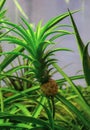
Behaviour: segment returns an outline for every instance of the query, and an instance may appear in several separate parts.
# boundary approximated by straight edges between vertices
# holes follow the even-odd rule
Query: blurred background
[[[90,0],[7,0],[5,6],[4,6],[7,10],[7,18],[9,18],[9,20],[15,23],[19,23],[20,21],[20,16],[22,16],[26,18],[29,22],[34,24],[34,27],[41,19],[43,22],[43,24],[49,20],[51,18],[61,14],[67,11],[67,7],[68,8],[71,10],[76,10],[80,9],[80,11],[79,12],[74,14],[73,16],[77,26],[80,34],[84,43],[86,44],[90,39]],[[82,67],[77,46],[75,37],[72,35],[71,37],[70,35],[61,38],[56,41],[59,44],[56,46],[68,48],[73,50],[73,52],[62,52],[56,53],[56,56],[58,60],[58,63],[69,76],[71,76],[80,74],[84,73],[82,71]],[[11,45],[11,48],[7,44],[3,44],[3,50],[7,50],[6,51],[11,49],[13,48]],[[68,17],[62,22],[64,23],[71,24],[70,18]],[[78,82],[77,80],[77,84],[82,84],[83,87],[85,85],[84,80],[82,83],[82,80],[79,80]],[[54,76],[56,79],[60,78],[60,73],[58,76],[58,74]],[[21,7],[21,10],[18,6],[19,3]],[[90,52],[90,47],[89,50]]]

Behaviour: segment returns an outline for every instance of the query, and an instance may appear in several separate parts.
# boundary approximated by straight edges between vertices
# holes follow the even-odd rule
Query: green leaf
[[[69,13],[67,12],[65,13],[64,13],[49,20],[42,28],[39,38],[42,39],[45,33],[55,26],[57,24],[64,19],[69,16]],[[77,11],[72,11],[72,13],[75,13],[79,11]]]
[[[83,57],[83,53],[84,47],[85,47],[83,42],[81,38],[77,27],[74,20],[72,15],[69,9],[68,10],[69,14],[73,27],[75,34],[78,46],[80,53],[81,59],[81,61]]]
[[[83,54],[83,68],[86,81],[88,86],[90,86],[90,57],[88,51],[88,47],[90,43],[89,43],[85,46]]]
[[[77,75],[73,76],[69,76],[70,79],[73,80],[77,80],[84,79],[86,77],[83,75]],[[56,80],[59,85],[60,82],[60,84],[67,81],[65,78],[60,79]]]
[[[12,51],[10,52],[4,52],[0,53],[0,56],[3,55],[9,54],[12,55],[14,54],[18,56],[23,56],[23,58],[27,59],[32,61],[32,58],[29,56],[24,54],[24,53]]]
[[[29,41],[28,39],[29,39],[28,37],[27,38],[25,34],[26,34],[26,29],[22,27],[20,25],[17,25],[9,22],[11,22],[1,21],[2,24],[5,24],[3,26],[1,26],[1,28],[8,30],[7,32],[5,32],[5,34],[3,36],[6,34],[10,32],[13,32],[19,35],[18,36],[20,36],[22,39],[24,39],[25,41]],[[11,27],[8,26],[11,26]],[[6,25],[8,25],[6,26]],[[11,28],[12,27],[12,28]]]
[[[14,29],[13,27],[12,29],[8,28],[10,29],[6,32],[1,34],[0,37],[1,39],[3,37]],[[6,28],[4,27],[2,26],[2,28]]]
[[[65,13],[60,15],[56,17],[49,20],[44,27],[45,31],[49,30],[51,28],[64,19],[69,16],[69,13],[67,12]],[[71,13],[75,13],[79,11],[74,11]]]
[[[43,95],[39,100],[40,102],[41,104],[36,105],[34,112],[32,113],[32,117],[38,118],[38,117],[40,114],[43,108],[42,105],[40,105],[43,104],[44,106],[46,99]]]
[[[2,11],[0,13],[0,21],[3,17],[4,19],[4,16],[6,12],[6,10]]]
[[[4,110],[4,105],[3,98],[3,94],[0,86],[0,104],[1,110],[0,111],[3,112]]]
[[[19,45],[23,47],[28,51],[31,52],[31,51],[30,47],[26,45],[26,43],[22,40],[16,37],[12,36],[6,36],[2,38],[1,37],[0,41],[9,41],[10,43]]]
[[[5,72],[3,73],[6,74],[10,74],[11,75],[17,71],[21,69],[28,68],[30,69],[30,67],[25,65],[20,65],[22,66],[17,66],[12,68]]]
[[[6,1],[7,0],[0,0],[0,11],[1,11]]]
[[[43,126],[48,126],[49,128],[49,124],[47,122],[40,119],[38,119],[31,117],[18,115],[12,115],[14,114],[10,115],[0,115],[0,119],[10,119],[15,121],[19,121],[23,123],[30,123],[37,124]]]
[[[27,28],[26,30],[22,24],[20,25],[14,24],[10,22],[6,21],[0,21],[0,24],[5,23],[3,24],[9,25],[5,27],[3,27],[8,29],[11,30],[17,34],[22,38],[24,39],[24,42],[25,40],[27,44],[31,44],[32,47],[32,40],[30,39],[32,39],[30,35],[27,30]],[[11,27],[16,29],[17,30],[13,30],[8,27],[9,26],[11,26]]]
[[[40,35],[41,31],[41,29],[42,21],[39,21],[38,25],[36,27],[36,33],[35,31],[36,35],[36,36],[37,41]]]
[[[57,48],[53,50],[48,53],[53,53],[59,51],[73,51],[71,49],[65,48]]]
[[[3,130],[10,129],[14,128],[12,129],[18,129],[16,130],[20,129],[19,130],[25,129],[29,129],[30,128],[27,124],[21,123],[16,124],[4,122],[5,123],[1,123],[0,125],[0,129]],[[12,118],[13,118],[13,117],[12,116]]]
[[[3,69],[9,65],[18,55],[14,54],[10,55],[8,55],[3,61],[0,65],[0,72],[4,70]],[[13,51],[14,52],[23,52],[24,50],[24,48],[20,46],[16,47]]]
[[[31,130],[51,130],[49,129],[48,128],[44,126],[39,126],[41,127],[37,126],[33,126],[35,127],[30,129]]]
[[[27,19],[28,19],[28,17],[21,6],[17,0],[14,0],[14,2],[16,6],[22,15]]]
[[[23,22],[27,27],[30,35],[31,35],[31,37],[35,43],[35,38],[34,31],[31,25],[23,18],[21,18]]]
[[[54,130],[54,124],[53,115],[50,109],[47,108],[47,106],[43,105],[40,101],[34,100],[41,105],[44,109],[48,118],[49,123],[49,127],[53,129],[51,130]]]
[[[30,39],[30,43],[32,47],[33,51],[35,51],[36,43],[36,38],[34,32],[34,31],[31,26],[25,19],[21,18],[25,25],[27,26],[28,30],[27,31],[29,35]],[[26,32],[26,29],[25,30]],[[29,41],[28,42],[29,44]]]
[[[40,86],[36,86],[34,87],[33,85],[33,87],[25,90],[21,92],[17,92],[19,93],[12,95],[14,96],[9,97],[6,99],[4,101],[5,104],[9,103],[11,100],[11,102],[15,100],[16,102],[16,99],[20,98],[26,95],[27,94],[31,94],[36,91],[40,88]]]
[[[43,39],[46,39],[48,36],[53,35],[55,35],[48,40],[52,41],[54,40],[61,36],[72,34],[73,33],[65,30],[52,30],[54,29],[47,31],[44,36]],[[52,38],[53,40],[51,40]]]
[[[15,106],[19,108],[22,113],[26,116],[31,116],[31,114],[27,107],[24,105],[19,103],[15,103]]]
[[[73,33],[61,33],[56,35],[55,35],[49,39],[51,42],[55,40],[60,37],[67,35],[71,35]]]

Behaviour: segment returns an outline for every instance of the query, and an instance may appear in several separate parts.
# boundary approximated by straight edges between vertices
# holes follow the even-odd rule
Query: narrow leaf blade
[[[83,68],[85,76],[86,81],[88,86],[90,86],[90,57],[88,53],[88,47],[89,43],[88,43],[85,48],[84,50],[83,57]]]

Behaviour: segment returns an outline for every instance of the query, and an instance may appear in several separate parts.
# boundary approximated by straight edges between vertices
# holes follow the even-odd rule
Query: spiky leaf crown
[[[9,35],[5,35],[2,37],[1,37],[0,41],[8,41],[8,42],[22,46],[22,48],[26,49],[27,50],[29,54],[28,55],[21,53],[23,52],[18,53],[18,52],[15,54],[20,55],[21,55],[25,58],[28,58],[30,60],[31,66],[31,73],[33,73],[35,78],[42,84],[46,82],[50,79],[50,71],[52,70],[51,65],[52,63],[56,61],[57,60],[50,57],[57,51],[61,50],[65,50],[67,51],[69,49],[63,49],[59,48],[53,49],[48,49],[48,46],[54,44],[54,40],[61,36],[69,34],[71,34],[72,33],[64,30],[60,30],[60,26],[64,26],[64,25],[57,26],[56,27],[57,23],[58,23],[69,15],[68,12],[61,15],[51,19],[42,27],[41,20],[39,23],[36,28],[36,30],[34,30],[30,24],[24,19],[22,18],[24,25],[22,24],[19,25],[11,23],[7,21],[0,21],[0,24],[4,23],[4,24],[8,25],[8,27],[4,26],[3,28],[7,28],[9,31],[6,32],[6,34],[10,31],[12,31],[20,37]],[[66,26],[68,26],[69,25],[65,25]],[[26,25],[26,29],[25,27]],[[49,37],[50,35],[50,39]]]

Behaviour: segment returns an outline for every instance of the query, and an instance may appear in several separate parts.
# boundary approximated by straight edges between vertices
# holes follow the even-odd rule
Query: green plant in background
[[[89,109],[90,111],[89,94],[86,98],[86,96],[89,91],[88,87],[86,88],[79,87],[74,84],[73,80],[85,78],[84,75],[73,76],[69,77],[57,64],[57,60],[54,55],[58,51],[71,51],[70,49],[64,48],[56,48],[56,39],[66,35],[74,34],[66,30],[62,30],[61,27],[72,27],[68,25],[64,25],[60,24],[60,20],[61,21],[70,15],[78,42],[81,54],[81,55],[88,57],[85,59],[89,59],[87,51],[88,45],[84,49],[84,44],[83,44],[78,32],[74,21],[71,13],[74,13],[78,11],[69,12],[70,11],[49,20],[46,24],[42,26],[41,20],[35,28],[30,24],[23,18],[21,18],[23,23],[18,25],[4,20],[5,19],[0,19],[0,28],[7,31],[0,35],[0,42],[4,45],[3,41],[16,45],[15,49],[8,52],[0,52],[0,56],[5,55],[4,60],[0,64],[0,80],[4,82],[5,86],[0,88],[0,129],[6,129],[15,130],[13,129],[21,130],[25,129],[36,130],[42,130],[46,129],[53,130],[89,130],[90,126],[90,114]],[[52,78],[56,71],[62,75],[63,79],[56,80]],[[18,59],[18,65],[16,66],[13,65],[15,59]],[[67,81],[68,83],[65,89],[62,88],[62,84],[66,84]],[[7,69],[7,66],[11,66],[11,68]],[[89,61],[88,63],[88,69],[89,67]],[[20,8],[20,5],[17,7]],[[85,75],[87,75],[86,73],[85,71]],[[89,86],[89,82],[88,83]]]

